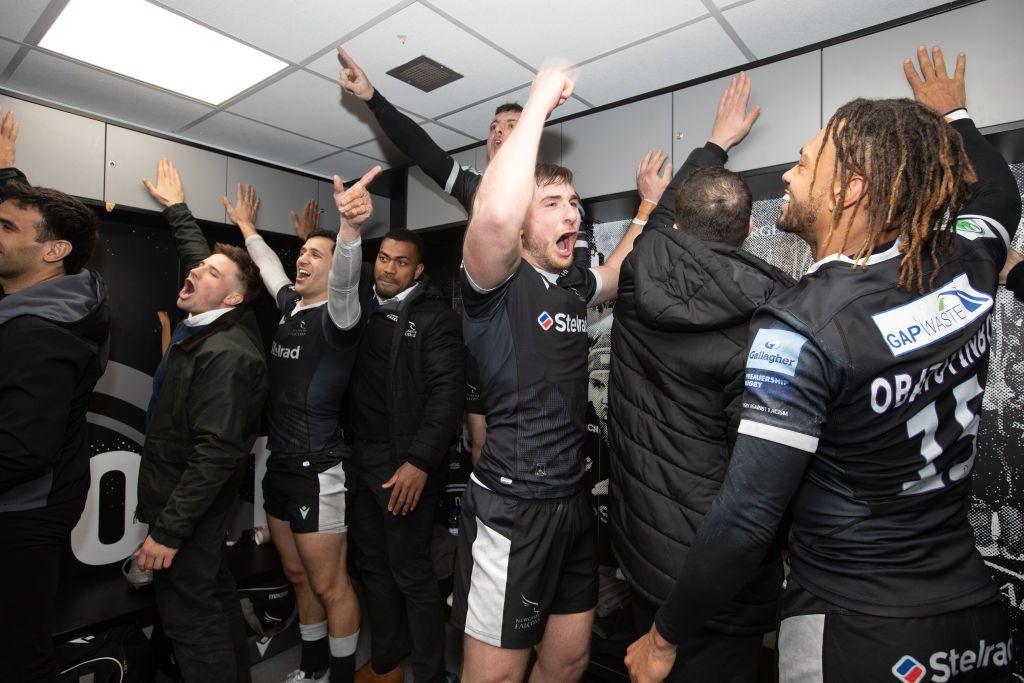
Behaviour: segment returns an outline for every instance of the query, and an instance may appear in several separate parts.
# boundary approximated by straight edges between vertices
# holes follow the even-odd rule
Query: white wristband
[[[640,226],[645,226],[647,222],[647,220],[640,219],[634,217],[631,222]]]

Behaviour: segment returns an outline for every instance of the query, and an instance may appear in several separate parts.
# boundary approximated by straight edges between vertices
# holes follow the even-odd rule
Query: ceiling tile
[[[3,71],[20,48],[19,44],[5,40],[0,39],[0,72]]]
[[[413,4],[347,42],[345,48],[387,98],[398,106],[432,117],[529,81],[533,73],[424,6]],[[427,93],[387,75],[387,71],[424,54],[463,75],[459,80]],[[331,53],[310,64],[309,69],[337,79],[339,67],[336,53]],[[406,36],[403,45],[398,35]]]
[[[407,163],[410,159],[393,143],[386,137],[383,136],[351,148],[354,151],[372,158],[385,162],[390,165],[397,165]]]
[[[724,11],[724,16],[747,46],[760,58],[768,57],[901,17],[948,2],[940,0],[859,0],[855,2],[822,2],[818,0],[755,0],[747,4]]]
[[[296,71],[249,96],[229,109],[233,112],[341,147],[347,147],[365,142],[383,134],[364,102],[348,95],[342,100],[340,86],[303,71]]]
[[[450,150],[476,142],[477,140],[445,127],[434,123],[426,123],[422,127],[433,140],[440,146],[446,150]]]
[[[646,0],[639,11],[624,10],[620,0],[519,0],[513,5],[503,5],[499,10],[491,3],[478,0],[429,0],[433,5],[537,69],[550,57],[568,59],[573,64],[708,13],[700,0]],[[502,12],[500,20],[496,20],[495,13]]]
[[[209,107],[174,95],[54,56],[33,50],[18,67],[6,85],[25,93],[133,125],[166,132],[170,132],[210,111]]]
[[[714,19],[706,19],[625,50],[584,65],[578,77],[576,93],[597,106],[678,83],[742,64],[747,60]]]
[[[306,165],[301,168],[307,172],[328,177],[338,175],[346,182],[357,179],[375,165],[380,165],[385,169],[389,168],[389,165],[352,152],[343,151],[336,154]]]
[[[0,22],[0,36],[22,42],[27,35],[49,3],[49,0],[4,0],[0,5],[0,14],[3,18]]]
[[[528,85],[514,91],[485,101],[453,114],[438,118],[442,122],[474,136],[476,140],[485,140],[496,108],[501,104],[513,102],[525,105],[530,89]],[[586,105],[573,97],[551,114],[553,119],[569,115],[587,109]]]
[[[302,137],[222,111],[197,125],[179,133],[181,136],[247,156],[287,165],[295,165],[335,151],[334,147]]]
[[[165,6],[276,55],[295,62],[300,62],[397,4],[401,0],[375,0],[371,2],[325,2],[321,0],[290,0],[286,2],[254,2],[250,0],[158,0],[156,4]]]

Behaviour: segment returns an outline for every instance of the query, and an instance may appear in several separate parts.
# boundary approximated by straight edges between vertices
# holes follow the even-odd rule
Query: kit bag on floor
[[[94,683],[149,683],[154,675],[154,662],[149,641],[137,625],[124,625],[91,635],[86,635],[55,647],[54,654],[58,669],[58,682],[63,683],[78,683],[85,680]]]
[[[245,619],[251,631],[260,637],[275,636],[284,631],[294,620],[297,614],[294,590],[290,583],[282,575],[252,586],[238,586],[237,591]]]

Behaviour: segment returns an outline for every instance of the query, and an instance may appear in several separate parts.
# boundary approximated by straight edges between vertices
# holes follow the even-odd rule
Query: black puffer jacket
[[[443,294],[425,275],[401,304],[391,341],[387,379],[387,393],[390,442],[394,450],[394,463],[396,467],[406,461],[431,474],[431,487],[442,482],[440,469],[462,424],[465,395],[465,349],[462,336],[461,320],[446,301]],[[383,315],[384,309],[373,312],[373,271],[365,265],[359,285],[365,325],[371,315]]]
[[[612,544],[623,572],[634,589],[652,603],[661,604],[667,598],[689,547],[724,478],[740,406],[749,318],[776,291],[793,283],[786,274],[738,248],[701,240],[667,226],[645,231],[622,267],[612,335],[609,430],[612,448],[610,512]],[[727,610],[707,624],[712,629],[738,634],[753,634],[772,630],[782,574],[778,551],[767,558],[761,572]]]

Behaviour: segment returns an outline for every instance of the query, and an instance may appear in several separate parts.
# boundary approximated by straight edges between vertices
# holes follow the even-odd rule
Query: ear
[[[47,263],[57,263],[68,257],[73,250],[72,244],[66,240],[50,240],[45,243],[46,245],[43,251],[43,260]]]
[[[233,292],[224,297],[222,302],[225,307],[232,307],[240,305],[244,300],[243,294],[237,292]]]
[[[423,273],[425,268],[423,263],[418,264],[414,275],[414,279],[417,280],[420,278]]]
[[[843,208],[846,209],[851,207],[859,202],[866,197],[867,191],[867,184],[865,179],[859,175],[853,175],[846,189],[846,193]]]

